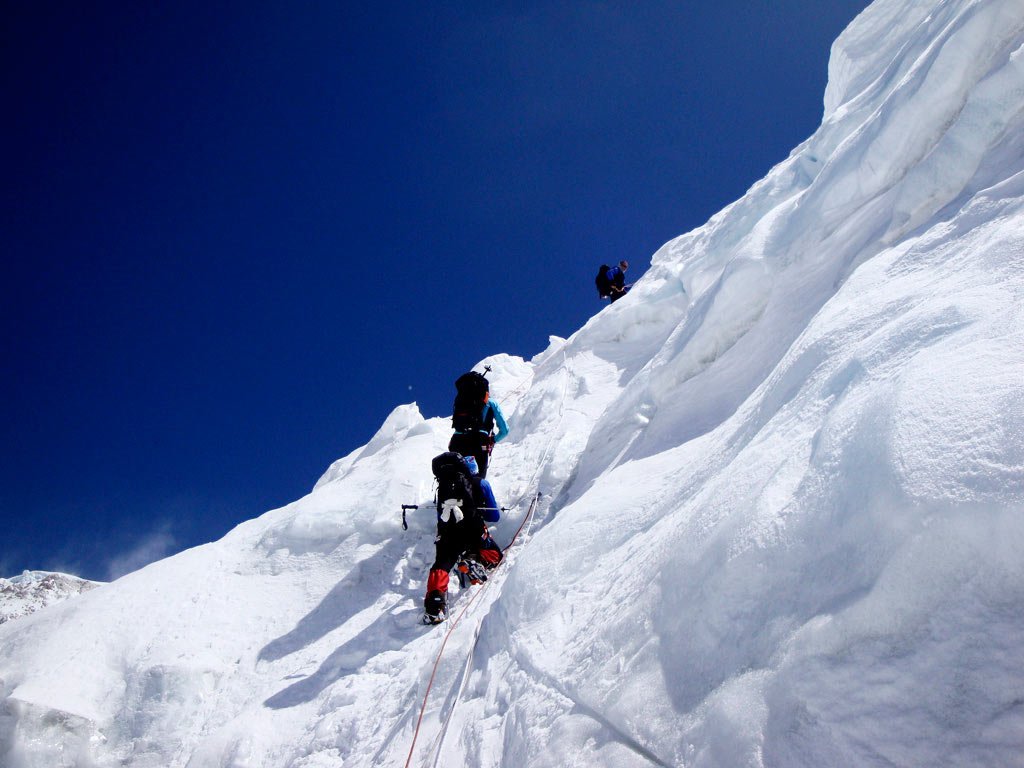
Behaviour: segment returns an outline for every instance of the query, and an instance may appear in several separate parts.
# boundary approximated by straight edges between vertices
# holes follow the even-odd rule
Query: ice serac
[[[221,540],[167,559],[75,599],[0,627],[0,765],[37,766],[358,766],[456,764],[467,766],[627,766],[1020,765],[1024,735],[1024,357],[1024,5],[1017,0],[877,0],[835,41],[821,127],[742,197],[703,226],[664,245],[630,294],[530,361],[504,355],[492,357],[491,391],[509,416],[512,433],[495,450],[489,475],[506,512],[495,538],[508,544],[537,492],[544,493],[533,518],[450,637],[417,626],[424,575],[433,557],[430,458],[448,445],[449,422],[400,405],[368,444],[335,463],[307,497],[241,525]],[[419,502],[403,532],[398,508]],[[456,614],[471,597],[452,588]]]

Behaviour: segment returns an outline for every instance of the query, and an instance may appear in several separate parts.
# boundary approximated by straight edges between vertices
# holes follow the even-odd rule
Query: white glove
[[[453,515],[456,522],[461,522],[464,516],[460,506],[462,500],[449,499],[444,502],[440,517],[443,522],[448,522]]]

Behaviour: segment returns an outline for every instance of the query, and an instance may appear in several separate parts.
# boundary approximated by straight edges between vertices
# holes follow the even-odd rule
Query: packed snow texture
[[[28,615],[43,608],[73,597],[98,586],[101,583],[82,579],[76,576],[56,572],[34,571],[24,571],[21,575],[10,578],[0,578],[0,624]]]
[[[486,766],[1019,766],[1024,764],[1024,153],[1024,5],[1018,0],[877,0],[834,43],[822,126],[743,197],[699,228],[664,245],[630,294],[530,361],[502,355],[490,358],[492,391],[511,421],[511,436],[496,448],[490,475],[500,502],[512,507],[494,533],[506,545],[525,522],[503,565],[484,586],[452,594],[453,623],[429,629],[417,624],[435,523],[430,509],[409,512],[409,531],[401,529],[400,505],[431,503],[430,459],[447,445],[449,421],[423,418],[415,405],[399,405],[368,444],[333,464],[309,496],[240,526],[219,541],[179,554],[62,604],[0,627],[0,762],[11,768],[86,766],[292,767],[437,765]]]

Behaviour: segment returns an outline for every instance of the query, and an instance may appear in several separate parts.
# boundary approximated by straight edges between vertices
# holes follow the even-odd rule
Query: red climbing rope
[[[463,617],[475,601],[483,592],[492,581],[488,580],[473,595],[449,627],[436,657],[424,696],[417,720],[413,738],[405,768],[409,768],[412,760],[422,721],[437,671],[447,643],[450,637]],[[519,527],[509,543],[502,552],[507,552],[514,544],[528,522],[532,518],[541,493],[536,493]]]

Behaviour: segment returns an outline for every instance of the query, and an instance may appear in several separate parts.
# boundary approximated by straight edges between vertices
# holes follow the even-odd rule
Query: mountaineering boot
[[[431,590],[427,595],[424,602],[425,611],[422,620],[424,624],[438,624],[446,620],[446,603],[444,594],[435,590]]]
[[[422,617],[422,623],[428,625],[434,625],[442,623],[447,619],[445,612],[442,608],[437,615],[425,612]]]
[[[467,560],[468,570],[468,576],[470,584],[475,585],[487,581],[488,578],[486,574],[484,566],[474,560]]]
[[[488,580],[484,567],[480,563],[473,560],[464,558],[459,561],[456,566],[461,589],[470,585],[476,585]]]

